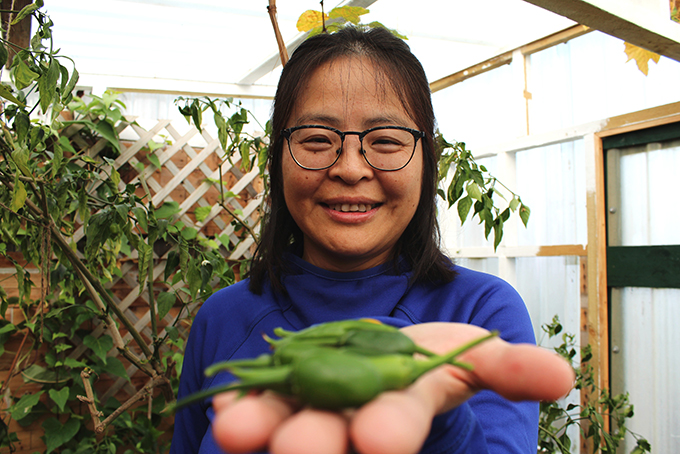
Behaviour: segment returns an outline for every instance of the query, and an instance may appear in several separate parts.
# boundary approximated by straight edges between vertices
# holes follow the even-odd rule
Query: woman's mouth
[[[328,205],[332,210],[342,212],[366,212],[378,206],[380,204],[357,204],[343,203],[341,204],[340,203],[336,204]]]

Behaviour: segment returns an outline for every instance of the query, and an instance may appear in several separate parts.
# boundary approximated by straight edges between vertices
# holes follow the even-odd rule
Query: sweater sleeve
[[[203,438],[209,428],[210,422],[206,414],[206,403],[187,406],[176,413],[170,454],[197,454]],[[202,372],[204,368],[202,361],[204,350],[206,326],[200,310],[193,323],[186,346],[178,394],[178,400],[201,389],[203,384]]]
[[[538,435],[539,403],[530,401],[512,402],[491,391],[481,391],[468,402],[480,422],[485,436],[490,454],[533,454],[537,451]],[[522,299],[512,286],[498,279],[482,296],[475,310],[470,323],[492,330],[498,330],[505,341],[512,343],[524,343],[535,344],[534,332],[528,312]]]

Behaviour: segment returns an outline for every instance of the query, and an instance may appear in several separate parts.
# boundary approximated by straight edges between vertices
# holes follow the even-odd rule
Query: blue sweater
[[[522,299],[510,285],[494,276],[455,266],[458,275],[451,283],[438,285],[419,283],[409,285],[409,273],[394,275],[390,264],[352,273],[337,273],[318,268],[291,255],[294,273],[285,275],[283,279],[287,294],[275,292],[267,285],[261,295],[254,294],[248,289],[249,281],[245,280],[216,292],[203,305],[196,316],[187,343],[178,397],[234,379],[225,373],[207,379],[202,371],[216,361],[255,357],[268,351],[268,345],[262,338],[262,334],[272,335],[273,329],[279,326],[291,330],[299,330],[316,323],[360,317],[372,317],[399,327],[434,321],[460,322],[500,331],[501,337],[513,343],[535,343],[531,322]],[[538,404],[534,402],[511,402],[490,391],[482,391],[465,404],[434,419],[431,432],[421,452],[429,454],[535,453],[537,448],[538,424]],[[222,453],[214,441],[210,424],[213,414],[210,402],[182,409],[176,416],[171,454]]]

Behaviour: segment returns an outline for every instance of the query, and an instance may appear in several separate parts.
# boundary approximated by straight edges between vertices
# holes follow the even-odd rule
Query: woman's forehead
[[[386,123],[402,124],[406,121],[412,124],[412,119],[405,109],[403,96],[398,95],[393,83],[386,75],[385,71],[368,58],[353,56],[336,59],[319,66],[301,86],[300,92],[295,101],[289,125],[308,124],[315,122],[332,125],[345,121],[347,116],[361,116],[361,121],[369,127]]]

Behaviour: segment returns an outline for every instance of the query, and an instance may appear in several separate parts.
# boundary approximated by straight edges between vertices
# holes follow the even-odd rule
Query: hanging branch
[[[170,388],[170,383],[166,376],[160,375],[153,377],[145,386],[132,396],[102,421],[100,418],[105,415],[97,409],[94,393],[89,378],[92,372],[90,369],[84,369],[80,374],[85,392],[86,396],[80,395],[76,397],[82,402],[87,404],[93,421],[94,429],[96,433],[103,433],[106,428],[114,420],[133,405],[138,402],[143,400],[150,396],[155,386],[160,385]]]
[[[269,4],[267,8],[274,30],[275,35],[279,50],[280,58],[283,67],[287,63],[288,59],[288,55],[286,47],[280,32],[276,15],[277,10],[276,5],[276,0],[269,0]]]

